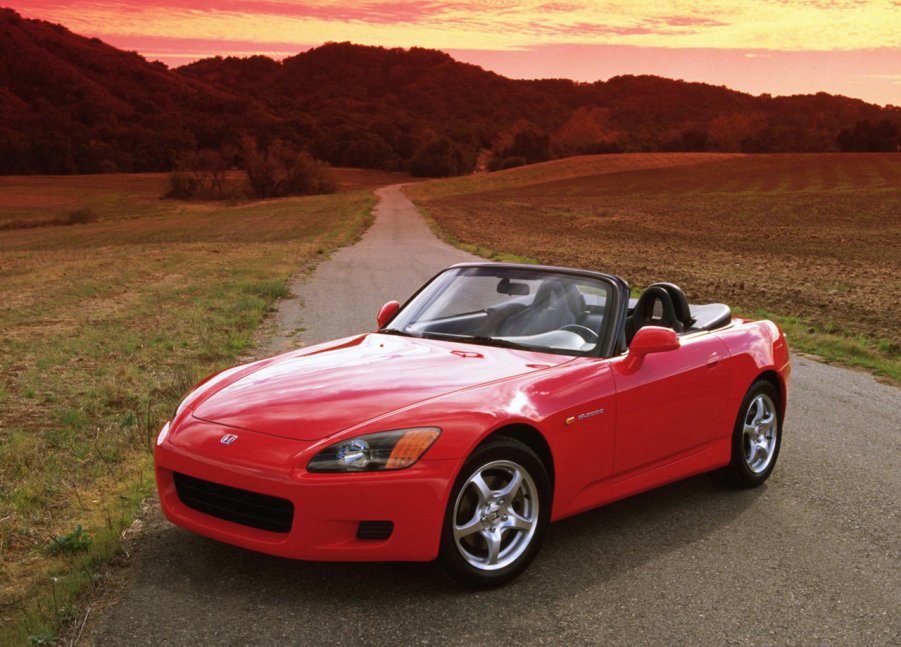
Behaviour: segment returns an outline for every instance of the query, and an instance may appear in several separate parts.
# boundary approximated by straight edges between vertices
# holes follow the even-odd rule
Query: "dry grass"
[[[457,242],[555,264],[595,268],[618,274],[638,286],[665,279],[681,284],[693,302],[723,301],[749,314],[763,309],[780,314],[796,333],[794,341],[811,350],[898,377],[901,373],[901,333],[894,312],[901,286],[901,154],[806,154],[739,156],[689,154],[599,156],[558,161],[527,168],[445,182],[426,183],[407,189],[412,199],[427,211],[447,237]]]
[[[97,222],[66,227],[43,227],[0,231],[0,464],[0,638],[0,643],[51,636],[73,611],[72,597],[98,561],[116,552],[120,530],[126,526],[138,500],[152,489],[149,449],[157,431],[183,393],[201,376],[223,367],[250,350],[253,333],[274,301],[285,294],[289,274],[358,237],[366,225],[374,198],[364,187],[383,184],[386,175],[352,172],[344,183],[359,190],[337,194],[232,205],[184,203],[158,199],[165,187],[164,175],[0,178],[0,219],[47,219],[59,212],[87,207],[97,214]],[[85,549],[53,556],[48,548],[55,537]],[[80,523],[90,539],[89,547],[75,531]]]

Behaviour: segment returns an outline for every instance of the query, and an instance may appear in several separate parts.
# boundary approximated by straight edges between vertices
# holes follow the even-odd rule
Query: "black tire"
[[[439,557],[448,573],[459,582],[474,588],[495,587],[510,581],[525,570],[538,553],[549,523],[551,502],[551,488],[547,470],[538,456],[524,443],[509,437],[497,436],[478,447],[463,465],[451,491],[444,519]],[[512,500],[504,499],[502,493],[515,481],[515,471],[520,471],[520,485],[514,490]],[[482,490],[473,480],[480,474],[486,489]],[[455,526],[468,533],[458,539],[455,535]],[[493,564],[491,545],[495,546]],[[483,492],[491,493],[486,499]]]
[[[770,476],[777,462],[782,440],[782,422],[780,414],[780,396],[773,384],[765,380],[758,380],[750,388],[744,398],[738,413],[733,431],[731,463],[722,471],[728,481],[739,487],[752,488],[762,485]],[[765,457],[763,450],[768,447]],[[767,422],[771,414],[772,422]]]

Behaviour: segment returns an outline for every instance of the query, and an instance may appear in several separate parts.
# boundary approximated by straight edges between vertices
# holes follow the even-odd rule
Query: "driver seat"
[[[561,280],[553,279],[542,283],[538,289],[532,304],[520,311],[506,318],[500,326],[498,332],[498,336],[524,336],[538,334],[558,329],[566,325],[578,323],[579,319],[585,310],[585,300],[577,286],[571,283],[565,284]]]
[[[657,282],[648,287],[661,287],[665,289],[669,295],[672,301],[676,319],[682,323],[684,331],[690,329],[695,321],[691,314],[691,310],[687,299],[683,291],[677,285],[667,282]]]
[[[672,329],[678,333],[684,332],[684,326],[677,316],[669,291],[663,285],[652,285],[645,289],[639,297],[632,314],[626,320],[625,326],[626,344],[630,344],[636,332],[644,326],[660,326]]]

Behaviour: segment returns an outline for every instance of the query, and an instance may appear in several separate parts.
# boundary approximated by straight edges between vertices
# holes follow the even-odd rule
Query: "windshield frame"
[[[391,320],[377,332],[421,338],[442,340],[477,345],[491,345],[510,348],[519,345],[499,337],[494,344],[492,338],[464,335],[443,334],[437,333],[433,335],[399,329],[391,326],[410,306],[422,292],[426,290],[447,273],[468,268],[481,268],[500,271],[531,272],[546,275],[559,274],[580,277],[596,281],[608,287],[607,303],[595,346],[591,350],[585,351],[521,345],[520,350],[558,355],[590,357],[612,357],[618,354],[621,334],[624,324],[629,295],[629,288],[627,283],[619,277],[599,272],[552,266],[506,263],[476,262],[456,264],[436,274],[409,298],[403,304]]]

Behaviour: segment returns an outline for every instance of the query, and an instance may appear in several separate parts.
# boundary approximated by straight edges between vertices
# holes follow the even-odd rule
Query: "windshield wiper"
[[[535,350],[534,347],[503,339],[485,336],[458,335],[439,333],[427,333],[422,336],[429,338],[451,341],[457,341],[508,348],[524,350]]]
[[[386,334],[418,338],[422,338],[423,334],[415,333],[403,330],[391,328],[384,328],[376,331],[381,334]]]

